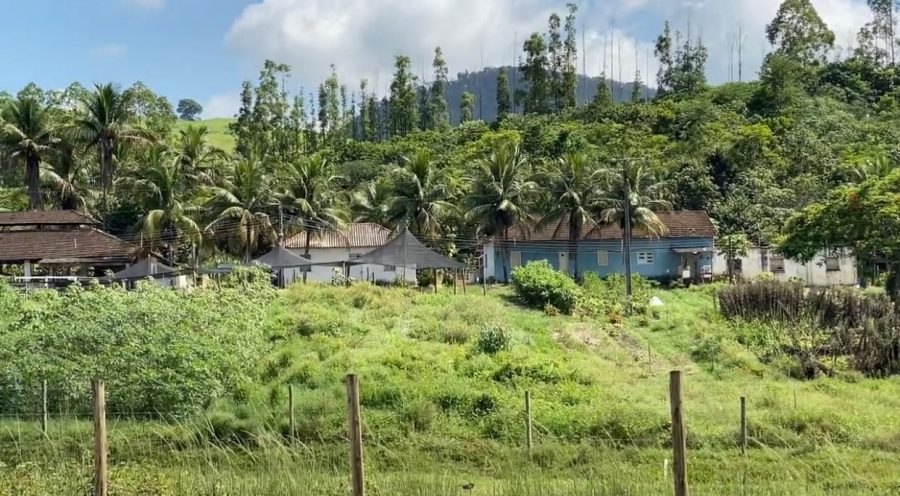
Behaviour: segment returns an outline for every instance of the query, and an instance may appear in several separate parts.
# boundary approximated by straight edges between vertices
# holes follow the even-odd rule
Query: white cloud
[[[167,3],[167,0],[125,0],[129,3],[133,5],[142,9],[149,10],[159,10],[165,7]]]
[[[215,118],[222,117],[231,118],[236,114],[240,106],[240,95],[237,93],[214,95],[205,102],[202,103],[204,109],[202,114],[204,118]]]
[[[246,57],[255,71],[266,57],[291,64],[300,84],[315,85],[327,76],[329,64],[335,63],[342,80],[354,88],[361,77],[368,77],[373,85],[377,74],[379,93],[386,93],[395,54],[404,53],[412,58],[415,71],[429,77],[433,47],[442,46],[452,74],[489,65],[511,64],[514,59],[514,38],[519,52],[528,33],[546,30],[546,19],[553,9],[563,14],[563,3],[547,0],[322,0],[258,0],[239,15],[227,36],[227,44]],[[616,68],[612,77],[619,78],[619,39],[622,43],[622,80],[631,81],[637,64],[645,81],[655,82],[656,64],[651,47],[666,18],[672,22],[673,28],[686,33],[690,24],[692,37],[701,36],[711,52],[707,70],[711,81],[720,82],[729,78],[729,44],[741,25],[744,35],[744,79],[753,78],[768,47],[764,37],[764,26],[774,17],[781,0],[623,0],[581,2],[577,29],[585,29],[587,73],[593,75],[600,73],[604,42],[614,23],[616,42],[613,51]],[[863,0],[812,0],[843,46],[870,16]],[[651,78],[646,74],[649,48]]]
[[[108,43],[94,48],[92,53],[95,57],[102,58],[118,58],[127,54],[128,48],[126,45],[118,43]]]

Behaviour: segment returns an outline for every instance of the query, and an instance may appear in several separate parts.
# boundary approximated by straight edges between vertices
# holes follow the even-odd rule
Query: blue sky
[[[241,80],[253,78],[266,57],[286,62],[294,67],[293,90],[316,85],[334,62],[342,79],[353,89],[364,76],[386,92],[393,55],[402,51],[411,56],[417,69],[428,63],[434,46],[442,45],[453,74],[467,69],[512,62],[515,39],[519,44],[529,32],[544,29],[548,13],[563,10],[565,1],[533,0],[30,0],[8,2],[0,19],[0,46],[6,47],[4,68],[0,73],[0,90],[15,92],[32,81],[46,89],[63,88],[73,81],[87,83],[113,81],[124,86],[140,80],[174,102],[183,97],[195,98],[207,107],[206,116],[228,116],[235,111]],[[613,34],[617,40],[614,58],[618,61],[618,46],[621,42],[623,79],[631,80],[636,66],[646,73],[647,53],[664,20],[669,18],[678,29],[702,35],[710,49],[709,76],[716,83],[728,79],[728,40],[743,26],[748,72],[752,77],[766,49],[761,30],[774,15],[780,0],[581,0],[578,29],[584,28],[590,74],[600,73],[604,43]],[[812,0],[836,34],[840,44],[847,48],[857,27],[869,18],[863,0]],[[651,76],[657,70],[651,56]]]

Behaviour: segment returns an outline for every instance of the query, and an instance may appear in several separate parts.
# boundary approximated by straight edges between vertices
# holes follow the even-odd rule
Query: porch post
[[[28,278],[32,277],[32,265],[31,261],[26,260],[25,262],[24,260],[24,277]]]

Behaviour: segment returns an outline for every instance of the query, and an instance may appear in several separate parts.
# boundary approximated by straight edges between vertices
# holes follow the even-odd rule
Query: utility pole
[[[631,223],[630,186],[628,174],[628,166],[629,162],[625,160],[622,172],[623,176],[624,198],[623,208],[624,210],[624,236],[625,256],[624,260],[625,264],[626,290],[626,311],[629,316],[632,311],[632,299],[633,295],[632,280],[631,257]]]

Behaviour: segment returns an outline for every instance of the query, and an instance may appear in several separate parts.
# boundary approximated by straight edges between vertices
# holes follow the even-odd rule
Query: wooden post
[[[486,270],[486,256],[483,261],[482,274],[482,281],[483,295],[485,295],[485,297],[487,293]]]
[[[797,409],[797,393],[796,389],[794,390],[793,391],[793,408],[796,409]]]
[[[92,384],[93,398],[93,416],[94,436],[95,440],[94,447],[95,469],[94,489],[93,496],[108,496],[107,451],[106,411],[105,396],[105,385],[103,380],[95,378]]]
[[[526,390],[525,395],[525,403],[526,425],[526,435],[527,447],[529,455],[531,454],[533,445],[532,415],[531,412],[531,399],[530,392]]]
[[[740,427],[741,449],[742,454],[746,455],[747,443],[747,435],[746,412],[746,397],[742,396],[740,399]]]
[[[360,405],[359,386],[358,376],[351,374],[346,376],[346,381],[348,404],[348,422],[350,443],[351,445],[350,456],[352,491],[352,496],[364,496],[365,492],[363,454]]]
[[[675,496],[688,496],[689,493],[688,488],[686,461],[686,444],[683,414],[682,395],[682,371],[672,371],[670,374],[670,395],[673,451],[674,491]]]
[[[462,272],[462,285],[463,295],[467,295],[467,283],[466,279],[467,279],[468,272],[467,270]]]
[[[46,438],[48,435],[49,414],[48,407],[48,384],[46,380],[42,381],[41,400],[41,425],[42,433]]]
[[[453,294],[457,296],[458,288],[459,271],[455,270],[452,272],[454,277],[453,282]]]
[[[288,392],[289,393],[288,398],[289,427],[290,439],[292,443],[295,436],[295,427],[294,404],[294,389],[293,385],[289,385]]]

